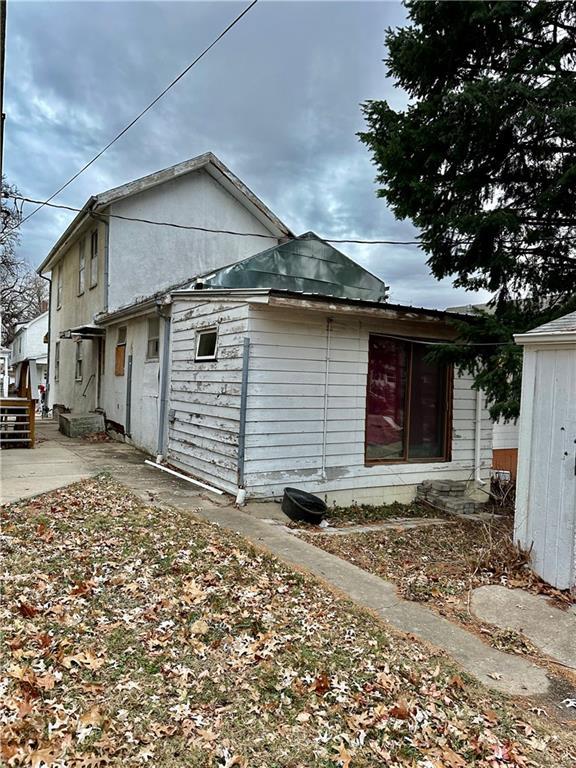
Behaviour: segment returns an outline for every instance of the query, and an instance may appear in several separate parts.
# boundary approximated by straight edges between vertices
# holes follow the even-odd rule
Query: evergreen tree
[[[518,413],[521,351],[513,345],[512,336],[576,308],[576,2],[473,0],[465,2],[407,1],[410,26],[386,31],[388,73],[410,96],[406,110],[395,111],[384,101],[368,101],[363,107],[368,129],[359,136],[370,149],[378,171],[379,195],[386,199],[398,218],[410,218],[421,231],[421,242],[434,277],[453,276],[455,286],[492,291],[494,298],[490,315],[482,314],[474,324],[460,326],[462,346],[437,352],[475,375],[476,386],[485,390],[493,416],[515,417]],[[495,346],[470,346],[491,341]]]

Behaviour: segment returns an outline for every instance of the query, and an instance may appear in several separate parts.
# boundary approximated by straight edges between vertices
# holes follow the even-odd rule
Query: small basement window
[[[217,329],[213,328],[196,332],[196,354],[195,359],[199,361],[206,360],[216,360],[217,333]]]
[[[148,360],[157,360],[159,357],[159,341],[160,323],[158,317],[148,318],[148,336],[146,358]]]

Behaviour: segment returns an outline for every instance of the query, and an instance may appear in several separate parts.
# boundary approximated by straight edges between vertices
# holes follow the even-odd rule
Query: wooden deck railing
[[[33,448],[35,443],[35,401],[25,397],[9,397],[0,399],[0,447],[20,447]]]

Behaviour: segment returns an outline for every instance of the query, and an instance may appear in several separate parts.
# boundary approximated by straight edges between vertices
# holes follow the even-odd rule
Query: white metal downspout
[[[475,481],[480,486],[486,485],[481,476],[481,442],[482,420],[482,391],[477,389],[476,394],[475,434]]]
[[[107,312],[109,308],[109,249],[110,227],[109,221],[103,218],[103,222],[105,227],[104,254],[104,311]]]
[[[323,415],[323,431],[322,454],[322,458],[321,475],[323,480],[326,480],[326,463],[327,441],[327,427],[328,405],[329,370],[331,346],[332,319],[327,317],[326,332],[326,350],[325,373],[324,392]]]
[[[160,314],[160,308],[157,308],[159,315],[162,319],[163,323],[163,332],[162,355],[160,369],[159,403],[158,420],[157,451],[156,462],[161,463],[164,459],[165,454],[166,426],[166,421],[168,406],[168,393],[170,377],[170,346],[171,324],[171,317]]]

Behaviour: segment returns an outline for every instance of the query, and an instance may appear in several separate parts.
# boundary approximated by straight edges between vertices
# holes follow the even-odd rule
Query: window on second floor
[[[56,305],[57,309],[60,309],[62,302],[62,283],[63,279],[62,268],[62,264],[59,264],[57,269],[56,292]]]
[[[98,276],[98,230],[94,230],[91,234],[90,245],[90,288],[97,286]]]
[[[159,333],[160,323],[158,317],[148,318],[148,335],[146,357],[147,360],[159,359]]]
[[[59,380],[60,364],[60,342],[58,341],[55,345],[55,353],[54,362],[55,360],[54,369],[54,380],[57,381]]]
[[[78,283],[78,295],[84,294],[85,286],[85,253],[86,239],[82,238],[79,242],[79,260]]]
[[[83,377],[83,358],[82,341],[78,341],[76,344],[76,349],[75,372],[75,377],[76,381],[81,381]]]

